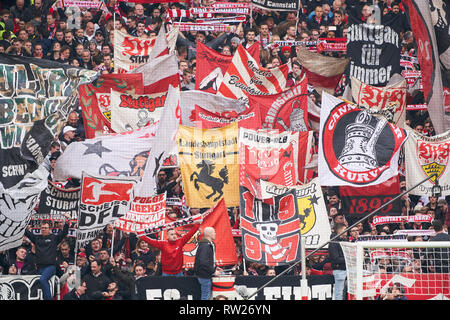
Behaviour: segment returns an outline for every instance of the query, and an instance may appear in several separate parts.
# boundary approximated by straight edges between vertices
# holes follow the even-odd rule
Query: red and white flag
[[[229,98],[242,100],[248,104],[248,95],[266,95],[279,93],[286,90],[286,84],[288,75],[291,70],[290,64],[285,64],[278,67],[269,69],[261,67],[257,62],[242,45],[239,45],[230,65],[227,70],[222,83],[219,88],[218,95],[224,96]]]

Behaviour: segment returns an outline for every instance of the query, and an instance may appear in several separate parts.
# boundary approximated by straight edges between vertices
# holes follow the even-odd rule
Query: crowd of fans
[[[9,5],[7,1],[2,1],[0,13],[0,53],[45,59],[108,73],[114,73],[114,28],[142,38],[154,38],[165,22],[168,8],[185,8],[210,4],[208,0],[194,0],[191,4],[175,3],[139,4],[120,2],[118,8],[120,15],[115,12],[116,0],[105,0],[108,10],[115,16],[105,20],[105,11],[81,8],[79,19],[75,21],[66,9],[51,10],[53,0],[17,0]],[[214,32],[179,32],[176,46],[182,90],[194,90],[196,67],[196,41],[201,41],[222,54],[233,55],[239,43],[247,48],[259,41],[261,66],[272,68],[288,62],[293,62],[293,71],[290,76],[292,86],[299,78],[301,66],[297,61],[295,49],[288,47],[269,47],[271,42],[278,40],[314,41],[320,38],[346,38],[348,31],[348,14],[352,13],[364,20],[370,17],[368,1],[346,0],[302,0],[300,12],[286,12],[255,10],[247,23],[238,25],[235,32],[224,33]],[[38,230],[42,235],[52,229],[60,230],[49,250],[53,250],[55,274],[59,277],[63,296],[67,295],[66,299],[86,296],[90,299],[134,299],[136,295],[136,281],[143,277],[162,276],[161,251],[134,234],[129,234],[116,230],[113,244],[113,227],[109,224],[105,229],[103,235],[75,254],[75,238],[68,235],[68,222],[43,222]],[[3,275],[32,275],[49,266],[52,262],[40,260],[41,253],[30,225],[20,247],[0,253],[0,263]],[[432,197],[426,199],[405,195],[402,200],[402,215],[429,215],[440,222],[445,231],[450,225],[450,213],[448,207],[448,199]],[[76,106],[59,137],[55,140],[45,161],[51,171],[59,156],[71,142],[85,140],[82,114]],[[426,229],[435,228],[429,223],[403,223],[372,226],[370,220],[356,225],[341,237],[344,241],[354,241],[360,235],[390,235],[401,229]],[[416,44],[401,1],[380,0],[375,2],[383,16],[400,14],[402,21],[399,28],[402,39],[402,54],[415,56]],[[330,224],[335,236],[358,221],[343,211],[338,189],[324,186],[323,191],[327,205]],[[329,250],[309,257],[307,263],[307,274],[333,274],[333,270],[345,270],[342,253],[337,246],[330,246]],[[272,267],[243,260],[241,239],[238,235],[235,240],[239,264],[229,267],[229,271],[237,275],[260,276],[264,275],[273,276],[284,270],[288,266]],[[167,192],[167,198],[181,198],[183,194],[180,169],[160,170],[158,177],[158,193]],[[435,135],[427,111],[408,112],[406,121],[413,129],[427,135]],[[171,219],[183,218],[188,214],[178,206],[167,206],[167,215]],[[230,223],[233,229],[239,229],[239,208],[229,208]],[[409,98],[409,103],[417,104],[423,103],[423,95],[419,94]],[[311,87],[311,98],[320,106],[320,95]],[[79,186],[79,181],[72,179],[65,183],[65,187]],[[322,52],[337,57],[345,56],[345,52]],[[302,274],[299,265],[288,273],[292,275]],[[411,241],[426,241],[429,237],[415,236]],[[180,272],[185,275],[194,275],[192,268]],[[406,191],[404,177],[400,175],[402,191]],[[75,286],[75,275],[81,276],[82,281]],[[198,213],[199,209],[191,209],[190,214]],[[181,21],[191,21],[189,17]]]

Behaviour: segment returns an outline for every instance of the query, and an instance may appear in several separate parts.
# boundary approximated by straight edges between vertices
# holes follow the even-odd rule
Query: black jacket
[[[86,294],[79,296],[76,293],[76,289],[72,289],[70,292],[65,295],[64,294],[63,300],[88,300]]]
[[[331,266],[333,270],[346,270],[345,258],[344,255],[343,251],[339,242],[343,241],[347,241],[345,240],[340,238],[333,241],[329,244],[328,253],[330,258]],[[330,238],[334,238],[337,234],[333,233]]]
[[[215,272],[216,266],[215,268],[214,254],[215,248],[214,244],[205,239],[199,241],[195,258],[194,267],[194,272],[197,277],[202,278],[211,278]]]
[[[35,244],[36,252],[36,264],[38,269],[44,267],[52,265],[56,265],[57,245],[64,239],[68,233],[70,223],[66,222],[63,229],[56,234],[51,234],[47,236],[35,235],[31,232],[27,230],[25,231],[25,235],[29,240]]]
[[[86,282],[87,289],[86,292],[87,298],[91,300],[99,300],[103,299],[101,293],[107,291],[108,286],[111,281],[106,275],[102,273],[97,276],[95,276],[91,273],[86,274],[81,280]]]

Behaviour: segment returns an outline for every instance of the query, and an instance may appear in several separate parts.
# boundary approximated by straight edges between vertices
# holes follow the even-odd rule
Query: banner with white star
[[[158,124],[154,124],[140,129],[123,133],[112,134],[69,144],[64,153],[60,156],[56,162],[54,172],[54,181],[64,181],[69,177],[81,179],[82,171],[91,174],[109,176],[135,176],[141,178],[143,174],[147,161],[156,130]]]

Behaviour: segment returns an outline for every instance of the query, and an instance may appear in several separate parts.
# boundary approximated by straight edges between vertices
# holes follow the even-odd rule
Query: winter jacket
[[[44,267],[52,265],[56,265],[57,245],[64,239],[68,233],[70,223],[66,222],[63,229],[56,234],[51,234],[47,236],[40,235],[36,235],[26,229],[25,235],[29,240],[35,244],[36,252],[36,259],[35,261],[38,269]]]
[[[141,238],[150,245],[161,250],[161,260],[162,272],[165,273],[174,275],[179,273],[182,271],[183,259],[183,247],[191,238],[199,228],[201,224],[195,224],[193,228],[187,233],[182,237],[175,241],[159,240],[155,240],[145,236]]]
[[[346,239],[338,238],[329,244],[328,252],[331,262],[331,268],[334,270],[346,270],[346,266],[345,259],[343,251],[339,242],[344,241],[346,241]],[[331,239],[335,237],[336,235],[334,232],[331,236]]]
[[[199,241],[195,258],[194,267],[194,272],[196,276],[200,278],[204,278],[208,279],[212,277],[214,273],[216,268],[214,259],[215,253],[215,244],[205,239]]]

